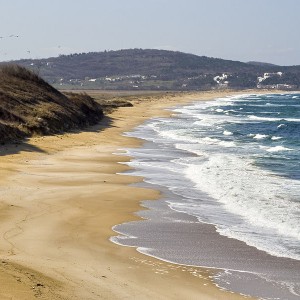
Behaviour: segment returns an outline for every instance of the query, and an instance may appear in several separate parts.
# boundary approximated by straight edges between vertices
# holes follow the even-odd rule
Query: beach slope
[[[25,143],[1,147],[0,158],[1,171],[0,180],[0,299],[183,299],[244,299],[245,297],[218,289],[211,280],[214,270],[180,266],[163,262],[139,253],[133,248],[123,247],[110,242],[109,238],[115,234],[112,229],[115,224],[139,219],[133,214],[141,209],[140,201],[160,198],[158,191],[134,187],[130,183],[141,182],[142,178],[119,174],[129,169],[126,165],[120,163],[131,159],[121,154],[120,149],[127,147],[139,147],[142,141],[124,136],[123,133],[130,130],[153,116],[167,116],[171,113],[164,108],[197,100],[206,100],[226,95],[226,93],[206,92],[208,93],[167,95],[149,99],[144,103],[142,97],[135,101],[134,107],[123,107],[113,112],[99,125],[92,127],[88,131],[54,136],[32,138]]]

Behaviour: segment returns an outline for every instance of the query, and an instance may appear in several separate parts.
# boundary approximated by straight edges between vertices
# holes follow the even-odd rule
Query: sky
[[[24,58],[46,58],[65,54],[134,48],[171,50],[232,60],[269,62],[280,65],[300,65],[300,40],[298,35],[300,27],[300,0],[80,0],[0,0],[0,61],[6,61]]]

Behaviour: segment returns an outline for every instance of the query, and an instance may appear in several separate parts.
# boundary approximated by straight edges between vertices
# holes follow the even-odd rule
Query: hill
[[[221,87],[238,88],[273,87],[277,85],[287,88],[300,88],[300,66],[286,67],[263,63],[246,63],[178,52],[162,50],[146,49],[127,49],[127,50],[96,52],[67,55],[62,55],[58,57],[38,60],[20,60],[15,63],[34,69],[47,81],[56,87],[68,89],[72,88],[89,89],[93,88],[97,89],[128,90],[136,89],[141,90],[203,90]],[[264,75],[266,73],[274,75]]]
[[[277,65],[273,64],[264,62],[250,61],[246,63],[257,66],[268,67],[280,67]]]
[[[95,102],[92,98],[84,94],[72,94],[64,95],[47,83],[41,78],[32,72],[22,67],[14,65],[6,65],[0,67],[0,143],[2,143],[34,135],[52,134],[94,124],[102,118],[103,113],[100,105]]]

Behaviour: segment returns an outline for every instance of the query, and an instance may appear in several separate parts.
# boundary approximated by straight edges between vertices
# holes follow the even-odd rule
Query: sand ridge
[[[109,238],[113,235],[112,226],[124,222],[139,219],[133,213],[141,209],[139,201],[159,198],[159,191],[133,187],[129,183],[140,182],[142,178],[118,174],[130,168],[118,162],[129,161],[130,157],[113,154],[125,147],[139,147],[142,141],[124,136],[123,132],[128,131],[153,116],[167,116],[172,113],[164,108],[199,100],[206,100],[231,94],[232,92],[205,92],[190,94],[168,95],[151,100],[144,104],[142,97],[134,103],[134,108],[121,108],[113,112],[104,122],[83,132],[53,136],[33,138],[25,143],[2,148],[0,159],[1,172],[0,181],[0,299],[151,299],[244,299],[243,296],[220,290],[211,282],[210,277],[215,271],[198,268],[192,268],[170,264],[140,254],[133,248],[119,246],[110,242]]]

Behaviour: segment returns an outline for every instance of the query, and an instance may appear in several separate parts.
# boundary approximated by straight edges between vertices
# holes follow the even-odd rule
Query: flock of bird
[[[0,41],[3,39],[13,38],[17,38],[21,37],[19,35],[11,34],[12,35],[4,36],[0,36]],[[7,53],[5,52],[4,52],[0,49],[0,54],[5,55],[6,57]],[[31,51],[29,50],[25,51],[29,54],[31,54]],[[61,48],[61,46],[56,47],[59,48]]]
[[[0,36],[0,40],[11,38],[17,38],[21,37],[18,35],[12,34],[8,36]],[[5,56],[7,55],[7,53],[0,50],[0,53]]]
[[[6,36],[0,36],[0,39],[11,38],[19,38],[19,35],[15,35],[14,34],[10,35],[5,37]]]

